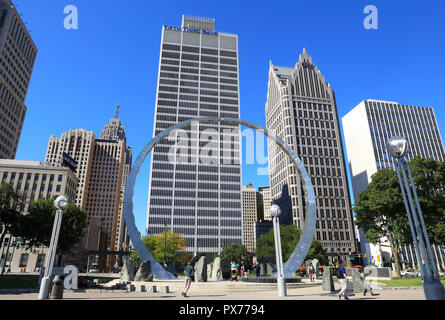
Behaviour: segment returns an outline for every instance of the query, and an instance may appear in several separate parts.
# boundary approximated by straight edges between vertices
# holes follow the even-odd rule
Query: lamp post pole
[[[165,225],[164,242],[164,268],[166,264],[166,252],[167,236],[167,226],[165,223],[164,227]]]
[[[425,295],[428,300],[445,300],[445,289],[440,281],[440,277],[434,263],[431,247],[424,222],[422,213],[409,164],[404,158],[408,148],[408,142],[404,137],[397,136],[389,139],[387,143],[387,149],[392,156],[397,159],[396,166],[396,170],[409,222],[417,258],[420,267],[423,280],[423,286]],[[415,206],[413,199],[414,194]],[[419,253],[419,245],[421,250]]]
[[[68,200],[63,196],[59,196],[54,202],[54,204],[57,208],[56,214],[54,222],[53,227],[50,244],[48,251],[48,256],[46,261],[44,277],[42,279],[38,299],[41,300],[48,299],[48,295],[50,286],[51,279],[57,248],[57,246],[61,225],[63,213],[63,209],[68,205]]]
[[[272,204],[270,208],[270,213],[273,218],[273,222],[274,236],[276,256],[277,272],[277,287],[279,296],[287,296],[286,290],[286,286],[283,269],[283,265],[281,245],[280,229],[279,222],[278,218],[281,213],[280,207],[276,204]]]

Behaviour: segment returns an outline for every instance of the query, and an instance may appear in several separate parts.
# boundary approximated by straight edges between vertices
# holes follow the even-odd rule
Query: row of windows
[[[219,96],[224,97],[229,97],[238,98],[238,94],[235,92],[213,91],[215,90],[200,89],[198,93],[198,89],[181,87],[179,91],[179,93],[183,93],[199,95]],[[158,97],[160,98],[164,97],[160,94],[169,93],[178,93],[178,88],[172,86],[168,87],[164,86],[159,86],[159,90]]]
[[[161,65],[161,66],[160,70],[163,71],[183,73],[200,74],[205,75],[209,75],[218,77],[219,74],[220,77],[237,78],[239,74],[235,73],[225,71],[221,71],[218,73],[218,71],[209,70],[194,68],[190,68],[182,67],[180,70],[179,67],[166,65]]]
[[[350,240],[350,236],[349,232],[341,232],[333,231],[335,232],[327,231],[329,232],[321,231],[323,232],[317,231],[316,235],[318,240],[331,240],[329,241],[336,240]]]
[[[239,183],[230,184],[224,183],[218,184],[220,183],[206,183],[198,182],[198,190],[211,190],[234,191],[238,191],[242,188]],[[158,179],[153,177],[151,181],[152,187],[157,188],[172,188],[174,182],[163,179]],[[196,181],[175,181],[174,185],[176,189],[196,189]],[[235,181],[238,182],[240,181]]]
[[[215,56],[202,55],[187,53],[182,53],[162,50],[161,57],[163,58],[178,59],[194,61],[199,61],[209,63],[233,65],[236,66],[237,64],[237,60],[233,59]]]
[[[218,82],[231,85],[238,85],[238,81],[235,79],[227,78],[223,78],[204,76],[193,75],[189,74],[166,72],[160,72],[160,78],[163,79],[174,79],[189,80],[205,82],[209,82],[218,83]]]
[[[217,70],[230,71],[237,72],[238,70],[237,66],[229,65],[221,65],[210,63],[201,62],[201,63],[198,62],[182,60],[182,61],[174,59],[162,59],[161,62],[161,67],[164,66],[170,66],[199,68],[202,72],[205,71],[212,71]]]
[[[163,78],[159,80],[159,84],[162,85],[174,86],[178,86],[178,82],[181,87],[187,87],[198,88],[198,87],[210,89],[217,89],[229,91],[238,91],[238,87],[237,86],[233,86],[222,84],[218,84],[220,85],[213,83],[209,83],[194,81],[181,81],[173,79],[165,79]]]
[[[183,45],[182,47],[182,51],[186,52],[197,53],[201,52],[201,54],[216,55],[218,55],[218,50],[212,49],[195,47],[187,46]],[[180,51],[181,49],[180,45],[167,44],[163,44],[162,49],[176,51]],[[219,49],[219,54],[223,56],[233,57],[237,57],[236,51],[230,51]]]

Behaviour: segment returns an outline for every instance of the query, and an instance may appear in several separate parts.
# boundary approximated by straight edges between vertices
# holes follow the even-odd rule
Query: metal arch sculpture
[[[310,178],[302,163],[294,151],[280,138],[273,133],[262,127],[254,123],[234,118],[202,117],[198,117],[184,121],[164,130],[156,136],[145,146],[136,159],[130,171],[127,181],[124,196],[124,216],[129,236],[136,251],[142,261],[150,260],[153,274],[160,279],[178,279],[173,275],[167,271],[154,259],[152,255],[146,248],[137,229],[133,212],[133,201],[134,187],[139,170],[146,157],[160,140],[168,136],[171,131],[189,126],[192,122],[211,123],[224,123],[234,125],[243,125],[261,132],[267,137],[275,141],[286,154],[290,156],[296,165],[299,172],[304,182],[304,188],[307,194],[308,212],[305,229],[303,231],[302,237],[291,256],[284,265],[284,277],[289,278],[293,276],[303,261],[309,250],[315,233],[316,219],[316,203],[314,189]]]

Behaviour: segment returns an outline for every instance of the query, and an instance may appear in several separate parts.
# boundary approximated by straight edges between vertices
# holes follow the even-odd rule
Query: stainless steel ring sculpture
[[[179,123],[163,131],[152,139],[143,149],[136,159],[130,171],[127,181],[124,196],[124,216],[129,236],[136,251],[142,261],[150,260],[151,264],[152,273],[160,279],[178,279],[173,275],[164,269],[153,257],[151,253],[147,250],[137,229],[133,212],[133,201],[134,187],[139,170],[146,157],[157,143],[162,139],[169,135],[174,130],[186,127],[193,122],[208,123],[223,123],[231,125],[243,125],[261,132],[267,137],[276,142],[283,151],[293,159],[304,183],[304,188],[307,195],[308,211],[305,228],[302,232],[302,236],[293,253],[284,265],[284,277],[289,278],[293,276],[303,261],[309,250],[315,233],[316,219],[316,202],[314,190],[309,175],[295,152],[280,138],[273,133],[262,127],[252,122],[234,118],[202,117],[197,117]]]

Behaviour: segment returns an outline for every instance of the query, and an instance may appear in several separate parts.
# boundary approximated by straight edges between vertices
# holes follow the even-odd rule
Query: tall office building
[[[27,109],[25,105],[25,101],[33,68],[37,53],[37,49],[28,31],[19,14],[10,0],[0,0],[0,158],[9,159],[14,159],[19,141]]]
[[[255,223],[257,219],[257,200],[256,196],[257,194],[255,187],[251,184],[242,187],[242,198],[243,220],[243,243],[246,248],[248,252],[253,252],[256,248],[256,242]]]
[[[61,138],[51,137],[49,141],[46,157],[46,162],[56,166],[61,166],[62,153],[64,152],[77,161],[76,175],[79,180],[76,197],[76,205],[88,214],[87,221],[89,225],[94,218],[95,222],[99,219],[102,225],[101,232],[106,232],[106,241],[105,248],[111,251],[121,249],[122,242],[126,241],[125,226],[123,219],[123,195],[126,181],[131,163],[131,148],[126,145],[125,129],[120,122],[118,110],[118,105],[115,117],[111,119],[101,132],[100,139],[96,139],[94,132],[81,129],[71,129],[67,132],[63,133]],[[86,238],[79,244],[84,248],[91,247]],[[87,257],[85,252],[82,260],[86,263]],[[112,259],[108,259],[109,265],[112,264]]]
[[[125,126],[122,125],[119,116],[119,105],[117,105],[116,110],[115,117],[109,121],[109,124],[105,126],[100,135],[101,143],[107,145],[116,146],[114,159],[102,160],[110,170],[102,172],[98,171],[97,172],[102,178],[103,172],[107,173],[110,175],[108,180],[113,181],[120,180],[120,187],[116,187],[119,191],[119,195],[117,195],[116,190],[113,190],[111,195],[105,196],[106,199],[114,198],[118,200],[118,204],[114,209],[118,211],[113,214],[113,228],[111,233],[114,237],[113,246],[115,251],[122,250],[122,242],[127,242],[126,235],[127,235],[126,230],[123,212],[123,204],[126,182],[131,168],[132,158],[132,148],[126,144]],[[100,161],[94,161],[94,163],[100,163]],[[90,182],[92,188],[94,188],[92,184],[94,182]],[[114,183],[112,183],[113,187],[109,189],[114,189]],[[113,172],[113,166],[115,170]]]
[[[84,211],[86,208],[86,198],[88,190],[88,186],[93,158],[93,153],[95,146],[95,136],[94,132],[81,129],[70,129],[70,130],[62,134],[60,138],[53,136],[50,137],[48,144],[45,162],[54,166],[62,166],[61,160],[62,162],[63,153],[65,153],[77,161],[77,167],[75,173],[78,179],[77,191],[75,201],[76,205]]]
[[[356,248],[351,209],[343,151],[335,97],[333,89],[325,80],[318,68],[313,63],[305,48],[294,68],[280,67],[270,63],[268,89],[266,108],[266,121],[267,129],[272,131],[281,138],[297,153],[311,177],[317,201],[317,221],[316,236],[331,257],[348,255],[348,251],[355,252]],[[302,181],[290,159],[274,142],[268,141],[271,195],[273,199],[277,199],[286,188],[292,200],[292,212],[294,224],[299,228],[304,228],[305,224],[307,204],[305,198]]]
[[[376,100],[365,100],[360,103],[342,118],[345,141],[350,169],[354,198],[358,199],[359,193],[366,189],[372,175],[380,169],[388,167],[395,168],[394,158],[387,152],[386,145],[387,140],[393,136],[400,135],[406,138],[409,142],[409,150],[406,157],[410,160],[415,156],[441,161],[445,161],[445,152],[433,108],[404,105],[395,102]],[[382,238],[382,244],[380,248],[369,244],[361,231],[360,238],[362,251],[367,254],[367,258],[373,260],[378,264],[390,265],[391,257],[391,250],[386,240]],[[405,260],[412,265],[417,263],[413,248],[403,246],[402,251]],[[436,258],[442,259],[442,266],[445,258],[441,249],[434,245]]]
[[[258,187],[258,192],[257,197],[258,203],[257,208],[258,206],[258,214],[259,220],[266,221],[266,220],[271,222],[272,218],[269,211],[272,201],[270,190],[270,186],[264,186],[262,187]]]
[[[217,253],[229,243],[242,243],[242,218],[240,140],[239,126],[223,124],[195,123],[188,128],[176,131],[156,146],[151,155],[151,162],[147,224],[147,235],[158,234],[167,229],[183,234],[186,240],[187,252]],[[162,32],[154,128],[154,135],[175,124],[191,118],[206,116],[239,118],[238,61],[238,35],[225,33],[215,32],[215,20],[188,17],[182,16],[182,27],[163,26]]]

